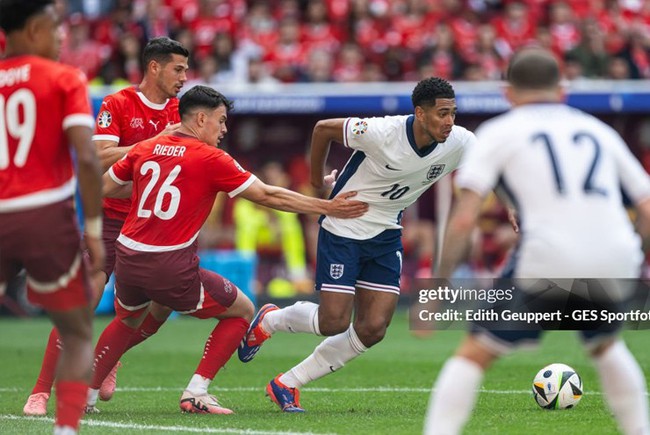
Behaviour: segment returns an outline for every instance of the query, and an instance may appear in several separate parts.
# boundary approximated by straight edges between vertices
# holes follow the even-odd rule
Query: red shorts
[[[0,293],[4,292],[7,281],[24,267],[27,273],[27,288],[29,301],[49,311],[64,311],[88,305],[91,300],[92,293],[87,270],[87,265],[82,254],[80,233],[78,229],[73,201],[72,199],[29,210],[10,213],[0,213]]]
[[[116,246],[115,287],[116,296],[115,303],[116,313],[121,317],[137,316],[153,301],[170,308],[182,314],[187,314],[199,318],[211,318],[223,312],[234,303],[239,289],[227,279],[213,272],[199,268],[199,259],[196,254],[197,246],[196,241],[191,247],[169,252],[147,252],[135,251],[125,247],[118,242]]]
[[[116,241],[124,224],[124,221],[120,220],[104,218],[103,223],[102,238],[104,245],[106,255],[105,264],[103,270],[109,278],[112,273],[113,273],[115,265],[115,257],[116,259],[115,249]]]

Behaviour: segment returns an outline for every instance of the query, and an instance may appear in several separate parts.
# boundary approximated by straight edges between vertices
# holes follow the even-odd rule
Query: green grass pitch
[[[384,341],[339,371],[307,386],[302,391],[301,404],[309,411],[303,415],[283,414],[264,395],[265,384],[280,372],[290,368],[310,353],[321,339],[308,335],[278,334],[268,342],[252,362],[242,365],[235,355],[212,383],[211,392],[217,395],[223,405],[231,408],[237,413],[231,416],[181,415],[178,405],[180,394],[192,375],[203,349],[203,343],[215,322],[184,318],[172,319],[154,337],[135,348],[122,359],[123,366],[118,373],[118,390],[111,402],[98,402],[101,414],[85,417],[81,431],[86,434],[174,434],[187,433],[306,434],[420,434],[430,388],[445,359],[450,356],[463,335],[463,331],[438,331],[426,339],[414,338],[409,331],[405,313],[399,312]],[[603,399],[595,372],[573,332],[553,332],[547,334],[538,350],[519,352],[501,360],[487,374],[472,417],[466,429],[466,434],[614,434],[618,432]],[[49,321],[44,318],[21,320],[0,318],[0,434],[50,434],[52,419],[22,417],[22,407],[37,375],[49,330]],[[576,408],[564,411],[545,411],[536,405],[530,391],[532,379],[540,368],[551,362],[562,362],[573,366],[583,378],[586,394]],[[650,331],[627,331],[624,336],[646,374],[650,373]],[[97,335],[109,319],[101,316],[96,323]],[[48,410],[53,414],[53,400]]]

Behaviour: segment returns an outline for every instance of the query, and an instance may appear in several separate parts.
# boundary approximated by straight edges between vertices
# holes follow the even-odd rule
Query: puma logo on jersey
[[[161,121],[155,122],[151,120],[147,121],[152,125],[153,125],[157,132],[158,128],[158,125],[160,122]]]

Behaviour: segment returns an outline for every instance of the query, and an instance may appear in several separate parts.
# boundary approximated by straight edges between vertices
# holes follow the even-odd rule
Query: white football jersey
[[[419,151],[413,136],[414,115],[403,115],[369,118],[348,118],[344,124],[344,145],[355,150],[337,179],[333,195],[343,191],[358,191],[358,195],[353,198],[370,204],[368,212],[360,218],[350,219],[340,219],[326,216],[322,222],[322,227],[335,235],[360,240],[370,239],[387,229],[400,229],[401,212],[419,198],[425,190],[442,177],[456,169],[466,148],[472,146],[476,141],[475,135],[462,127],[454,126],[450,135],[445,142],[432,145]]]
[[[458,185],[483,195],[496,186],[500,186],[511,197],[520,217],[521,241],[515,254],[515,277],[526,278],[638,278],[643,258],[640,240],[623,205],[621,188],[634,203],[650,198],[650,178],[620,137],[613,129],[591,115],[562,104],[533,104],[519,107],[485,122],[476,131],[479,145],[467,153],[456,180]]]

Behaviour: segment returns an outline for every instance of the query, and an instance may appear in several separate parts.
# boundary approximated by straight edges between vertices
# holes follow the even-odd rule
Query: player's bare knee
[[[255,314],[255,307],[251,300],[247,297],[245,297],[245,301],[243,301],[244,303],[242,307],[242,317],[248,321],[248,322],[252,321],[253,318]],[[244,294],[240,292],[242,295]]]
[[[382,341],[385,336],[387,330],[387,326],[386,322],[378,321],[372,321],[370,322],[362,322],[354,325],[354,329],[360,341],[368,348],[373,346]]]
[[[591,356],[595,358],[602,356],[616,341],[616,338],[611,338],[600,342],[593,345],[588,346],[588,350]]]
[[[344,316],[338,315],[324,315],[319,311],[319,328],[321,335],[326,336],[331,336],[339,334],[346,331],[349,327],[350,319]]]

